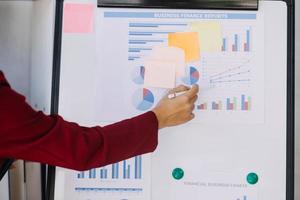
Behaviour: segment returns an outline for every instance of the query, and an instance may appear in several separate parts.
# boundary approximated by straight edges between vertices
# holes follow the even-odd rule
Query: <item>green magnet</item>
[[[257,174],[252,172],[248,174],[247,177],[247,182],[252,185],[256,184],[258,182],[259,178]]]
[[[175,168],[172,173],[172,175],[174,179],[179,180],[183,178],[184,174],[184,173],[183,169],[179,168]]]

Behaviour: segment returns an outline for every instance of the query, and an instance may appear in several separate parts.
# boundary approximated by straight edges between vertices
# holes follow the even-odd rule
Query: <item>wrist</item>
[[[154,108],[152,111],[156,116],[158,123],[158,129],[161,129],[165,127],[165,125],[161,112],[160,113],[159,109]]]

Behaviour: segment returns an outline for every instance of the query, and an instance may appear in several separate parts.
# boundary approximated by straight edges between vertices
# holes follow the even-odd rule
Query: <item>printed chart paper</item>
[[[77,200],[118,200],[122,199],[143,200],[151,200],[151,182],[150,171],[151,173],[150,162],[151,160],[149,155],[142,155],[144,156],[139,156],[103,167],[82,172],[77,172],[69,170],[65,171],[63,175],[63,179],[68,181],[64,183],[68,185],[67,190],[59,191],[62,189],[57,187],[57,191],[63,194],[64,198],[58,200],[70,199]]]
[[[230,123],[241,124],[255,124],[264,122],[264,53],[263,32],[263,20],[257,20],[256,12],[247,13],[234,11],[226,12],[199,11],[189,14],[188,10],[182,13],[169,10],[162,13],[152,12],[136,12],[126,9],[119,11],[112,9],[102,9],[98,13],[97,32],[98,62],[99,78],[97,86],[98,104],[96,118],[102,121],[111,122],[134,116],[150,110],[154,107],[173,84],[173,69],[167,70],[167,63],[163,69],[163,62],[176,62],[176,79],[175,86],[181,84],[189,86],[198,84],[200,88],[199,97],[196,103],[195,111],[195,119],[190,123],[213,123],[226,124]],[[152,67],[147,71],[147,66],[150,60],[153,63],[161,63],[162,65],[155,65],[157,69],[156,73]],[[121,27],[116,32],[116,27]]]

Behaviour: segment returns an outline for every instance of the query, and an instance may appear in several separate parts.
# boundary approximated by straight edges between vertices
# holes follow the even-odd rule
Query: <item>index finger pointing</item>
[[[190,98],[192,98],[198,94],[199,90],[199,86],[197,85],[193,85],[191,89],[186,92],[185,95],[189,97]]]
[[[177,87],[170,90],[169,90],[168,94],[178,93],[181,92],[188,91],[190,88],[184,85],[181,85],[177,86]]]

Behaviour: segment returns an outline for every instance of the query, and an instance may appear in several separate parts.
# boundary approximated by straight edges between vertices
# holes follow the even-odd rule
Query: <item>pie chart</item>
[[[145,68],[144,66],[137,66],[139,67],[135,67],[132,73],[132,78],[133,82],[139,85],[140,85],[144,84]]]
[[[153,106],[154,102],[154,97],[153,93],[149,90],[145,88],[141,88],[143,89],[138,89],[133,95],[133,104],[136,109],[140,111],[145,111],[149,109]]]
[[[182,78],[182,80],[185,84],[190,85],[196,84],[199,81],[200,75],[199,71],[194,67],[192,66],[188,67],[186,69],[186,76]]]

